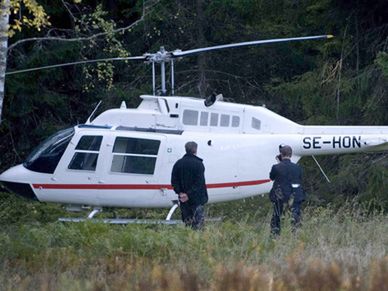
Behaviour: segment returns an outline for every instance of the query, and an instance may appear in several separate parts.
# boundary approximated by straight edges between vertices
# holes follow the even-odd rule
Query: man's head
[[[281,147],[280,148],[279,150],[282,157],[283,158],[289,158],[287,159],[291,158],[292,154],[292,148],[290,146],[286,145],[285,145]]]
[[[185,147],[186,153],[196,155],[198,146],[194,141],[190,141],[185,144]]]

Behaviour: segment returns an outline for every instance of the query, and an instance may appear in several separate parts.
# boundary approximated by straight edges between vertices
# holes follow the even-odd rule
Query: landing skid
[[[111,224],[155,224],[174,225],[182,224],[184,223],[180,220],[167,220],[145,219],[99,219],[79,218],[59,218],[58,221],[63,222],[84,222],[86,221],[99,222]]]
[[[89,221],[106,223],[113,224],[164,224],[171,225],[182,224],[183,222],[179,220],[171,220],[172,215],[179,206],[178,201],[173,201],[173,205],[170,209],[165,220],[147,219],[94,219],[94,216],[100,212],[102,212],[102,207],[96,207],[88,214],[87,218],[59,218],[58,221],[63,222],[82,222]]]
[[[95,207],[88,215],[87,218],[59,218],[58,221],[63,222],[84,222],[88,221],[104,223],[121,225],[126,224],[155,224],[174,225],[183,224],[182,220],[171,220],[172,215],[179,206],[177,201],[173,201],[173,205],[169,211],[167,216],[165,220],[151,219],[127,219],[123,218],[123,219],[119,218],[107,219],[99,219],[93,218],[97,213],[102,212],[102,208]],[[211,221],[215,222],[223,220],[222,218],[207,218],[206,221]]]

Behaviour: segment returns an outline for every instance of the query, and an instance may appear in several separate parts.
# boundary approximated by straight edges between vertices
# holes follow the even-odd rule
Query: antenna
[[[101,99],[94,109],[85,123],[85,124],[89,124],[91,121],[91,119],[94,114],[95,113],[102,102],[102,101]]]
[[[329,184],[330,183],[331,183],[330,179],[328,177],[325,173],[324,171],[316,159],[314,155],[312,155],[312,157],[315,162],[323,175]]]
[[[163,46],[155,53],[146,53],[142,56],[125,57],[115,58],[109,58],[81,61],[61,64],[39,67],[7,72],[6,75],[10,75],[34,71],[61,67],[66,66],[91,63],[111,61],[132,60],[142,60],[152,65],[152,85],[153,95],[156,95],[156,75],[155,64],[160,64],[161,95],[165,96],[167,94],[166,83],[166,63],[170,63],[171,85],[171,94],[174,95],[174,88],[175,84],[174,73],[174,59],[178,59],[183,57],[205,52],[217,50],[248,46],[267,44],[273,43],[288,42],[309,40],[326,39],[333,38],[333,35],[320,35],[316,36],[312,36],[288,38],[284,38],[261,40],[220,45],[208,47],[193,49],[185,51],[180,50],[166,51]]]

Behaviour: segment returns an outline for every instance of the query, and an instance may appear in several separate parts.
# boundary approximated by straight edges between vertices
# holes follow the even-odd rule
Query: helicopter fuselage
[[[206,181],[211,203],[240,199],[269,192],[272,183],[268,177],[280,144],[289,144],[293,149],[293,161],[297,162],[302,156],[348,153],[388,149],[388,126],[303,126],[293,122],[263,107],[230,103],[218,101],[208,106],[200,99],[184,97],[145,96],[137,109],[127,109],[124,104],[118,109],[113,109],[103,112],[92,121],[62,131],[52,136],[36,149],[23,164],[13,167],[0,175],[0,181],[9,189],[24,196],[42,201],[76,205],[82,205],[118,207],[169,207],[178,199],[170,184],[171,172],[174,163],[184,155],[184,144],[189,141],[195,141],[199,146],[197,155],[204,160]]]

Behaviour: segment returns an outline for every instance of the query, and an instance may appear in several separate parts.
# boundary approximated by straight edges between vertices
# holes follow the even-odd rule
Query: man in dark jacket
[[[203,227],[204,223],[204,204],[208,202],[208,197],[204,174],[205,169],[201,159],[196,156],[198,145],[192,141],[185,144],[186,154],[175,163],[172,172],[171,183],[175,192],[179,197],[181,213],[183,222],[188,226],[190,226],[194,229],[199,229]]]
[[[275,165],[273,165],[270,174],[270,179],[274,181],[273,186],[270,192],[270,199],[273,204],[273,215],[271,221],[271,233],[275,235],[280,235],[280,219],[284,208],[284,204],[289,204],[291,208],[292,218],[292,222],[294,229],[300,226],[301,214],[301,204],[305,199],[305,195],[301,185],[302,181],[302,171],[301,167],[290,160],[292,155],[292,149],[289,145],[279,146],[280,154],[277,158],[279,163]]]

